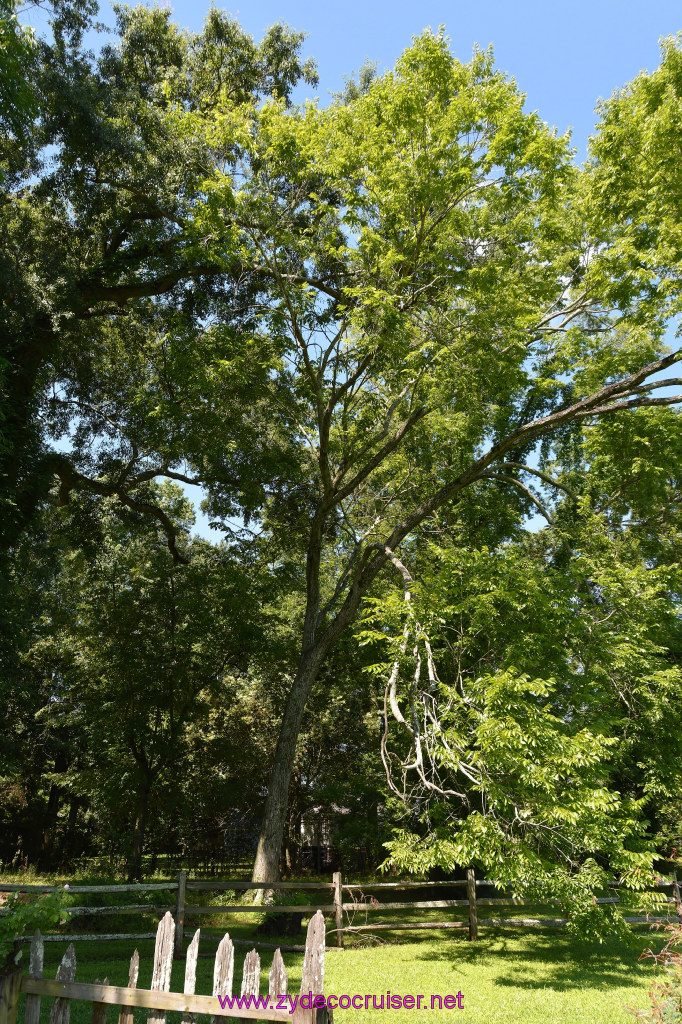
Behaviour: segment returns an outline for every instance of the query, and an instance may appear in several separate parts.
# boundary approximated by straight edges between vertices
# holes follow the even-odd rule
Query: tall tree
[[[617,302],[617,281],[607,268],[618,230],[589,229],[586,195],[599,175],[595,169],[582,174],[572,165],[567,139],[558,138],[533,114],[526,114],[516,85],[494,69],[491,54],[476,53],[467,65],[454,60],[443,37],[425,34],[400,59],[394,72],[368,83],[362,94],[324,110],[287,111],[281,104],[266,104],[244,146],[250,156],[237,175],[214,176],[205,186],[211,193],[197,217],[218,260],[227,223],[233,245],[238,231],[241,259],[272,282],[269,301],[260,308],[261,330],[280,348],[281,364],[253,389],[269,395],[273,412],[290,430],[281,476],[261,514],[264,528],[298,546],[306,562],[306,604],[299,659],[276,747],[254,880],[276,878],[292,766],[304,709],[323,662],[350,624],[381,570],[397,566],[395,553],[442,508],[463,510],[500,488],[502,508],[548,511],[531,486],[538,478],[562,493],[567,485],[551,476],[551,440],[579,424],[644,406],[673,405],[681,398],[656,391],[678,379],[661,380],[660,373],[679,360],[679,351],[661,355],[665,304],[646,305],[637,291]],[[231,118],[217,119],[212,138],[222,145],[240,129]],[[216,513],[226,491],[209,481]],[[533,459],[540,440],[546,439],[540,466]]]
[[[680,380],[660,376],[681,354],[664,354],[663,329],[679,284],[677,254],[665,241],[674,224],[673,207],[624,176],[623,193],[646,192],[629,216],[659,224],[656,261],[647,262],[612,213],[609,196],[618,187],[619,149],[604,149],[584,174],[573,167],[568,143],[523,109],[523,96],[483,52],[464,65],[452,56],[443,35],[423,34],[385,77],[365,81],[326,110],[288,107],[289,70],[278,99],[257,105],[266,88],[235,91],[223,18],[194,43],[172,29],[165,14],[122,12],[123,49],[105,52],[96,69],[73,59],[64,80],[83,109],[87,132],[50,114],[66,140],[57,172],[42,185],[53,206],[40,210],[18,204],[13,236],[40,240],[31,262],[67,296],[68,329],[48,408],[54,433],[65,432],[77,412],[74,458],[54,451],[36,463],[15,458],[11,473],[28,473],[15,526],[31,506],[31,486],[60,479],[58,502],[78,487],[159,517],[177,558],[174,526],[145,489],[158,474],[205,483],[216,519],[240,514],[271,538],[277,557],[305,561],[305,605],[298,662],[282,718],[254,877],[271,881],[277,874],[290,778],[306,702],[324,663],[385,568],[402,572],[396,550],[410,545],[438,511],[473,517],[490,500],[498,510],[498,534],[522,512],[551,510],[532,489],[538,480],[574,498],[577,489],[552,473],[552,439],[568,437],[574,425],[680,400],[659,390]],[[297,68],[298,39],[275,33],[292,59],[279,64],[265,47],[265,68]],[[36,367],[45,365],[50,339],[24,382],[26,396],[40,392]],[[64,211],[67,196],[78,222],[97,225],[79,234]],[[665,89],[658,91],[662,126],[671,118]],[[52,250],[66,254],[56,276]]]

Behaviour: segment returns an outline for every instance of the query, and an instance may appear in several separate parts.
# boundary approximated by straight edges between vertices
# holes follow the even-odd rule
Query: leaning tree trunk
[[[301,796],[301,771],[295,767],[292,779],[290,783],[287,815],[284,840],[280,857],[280,873],[286,877],[297,877],[301,869],[300,859],[301,835],[301,809],[302,805]]]
[[[317,644],[313,649],[304,653],[287,700],[276,748],[252,878],[253,882],[274,882],[279,880],[280,853],[286,824],[288,793],[295,757],[298,738],[308,697],[317,678],[329,645]]]
[[[320,622],[320,570],[323,532],[330,506],[320,506],[313,518],[307,557],[307,602],[303,630],[302,652],[297,672],[287,699],[276,747],[252,878],[254,882],[275,882],[279,880],[280,855],[286,824],[289,787],[295,759],[297,743],[307,701],[326,657],[355,617],[363,594],[376,576],[385,558],[375,558],[371,568],[365,570],[365,580],[362,588],[356,580],[350,587],[341,607],[319,638],[317,632]]]

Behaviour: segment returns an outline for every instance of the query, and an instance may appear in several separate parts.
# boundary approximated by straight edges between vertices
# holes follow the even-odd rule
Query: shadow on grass
[[[632,946],[613,937],[602,942],[586,941],[553,930],[537,930],[530,935],[516,932],[486,936],[474,943],[466,941],[445,941],[421,955],[416,953],[415,959],[426,961],[443,961],[452,967],[467,965],[480,966],[482,961],[488,962],[495,977],[494,984],[502,987],[566,991],[623,987],[640,982],[643,974],[651,970],[651,965],[638,959],[642,950],[663,941],[654,931],[634,935]]]

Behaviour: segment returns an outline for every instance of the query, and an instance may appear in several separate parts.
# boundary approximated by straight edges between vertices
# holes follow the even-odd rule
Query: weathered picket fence
[[[275,952],[269,974],[269,990],[267,996],[260,997],[260,958],[255,948],[245,955],[241,987],[241,1006],[232,1001],[234,966],[234,945],[227,934],[221,939],[215,959],[212,997],[195,993],[200,930],[196,931],[187,951],[183,994],[170,991],[175,926],[172,915],[167,912],[159,923],[156,940],[151,990],[138,989],[139,957],[137,949],[131,957],[128,987],[110,986],[106,977],[102,983],[87,984],[75,982],[76,958],[73,943],[69,944],[53,981],[43,978],[43,940],[38,930],[31,941],[28,977],[18,971],[0,976],[0,1024],[14,1024],[20,992],[26,993],[24,1024],[39,1024],[41,996],[54,997],[49,1024],[69,1024],[70,1001],[81,1000],[92,1003],[92,1024],[106,1024],[108,1005],[120,1006],[118,1024],[133,1024],[134,1007],[148,1008],[147,1024],[165,1024],[167,1010],[176,1010],[183,1014],[181,1024],[194,1024],[196,1013],[211,1015],[211,1024],[218,1024],[217,1018],[236,1018],[245,1023],[252,1020],[289,1022],[293,1024],[332,1024],[332,1011],[325,1006],[316,1006],[314,997],[323,995],[324,977],[325,925],[323,915],[318,912],[309,920],[300,995],[293,1010],[291,996],[284,1008],[280,997],[288,995],[288,978],[280,951]]]

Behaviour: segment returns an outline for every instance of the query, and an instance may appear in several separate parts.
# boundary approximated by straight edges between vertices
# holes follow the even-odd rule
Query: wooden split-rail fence
[[[219,1024],[219,1018],[235,1018],[246,1024],[252,1020],[288,1022],[292,1024],[332,1024],[332,1010],[316,1004],[315,996],[323,996],[324,985],[325,923],[321,913],[316,913],[309,921],[299,999],[288,998],[285,1007],[281,997],[288,996],[288,977],[279,949],[275,952],[269,974],[268,994],[260,997],[260,958],[255,948],[247,953],[244,962],[241,987],[241,1006],[233,1001],[234,945],[227,934],[221,939],[215,959],[212,996],[195,993],[200,930],[196,931],[187,950],[183,993],[170,992],[170,986],[176,924],[168,911],[160,922],[157,930],[151,990],[138,989],[139,955],[136,949],[131,960],[127,987],[109,985],[108,979],[90,984],[76,982],[76,957],[73,943],[69,944],[53,981],[43,978],[43,939],[37,930],[31,942],[28,977],[18,968],[0,974],[0,1024],[15,1024],[20,993],[26,993],[24,1024],[39,1024],[41,997],[53,997],[49,1024],[69,1024],[71,1000],[80,1000],[92,1003],[92,1024],[107,1024],[107,1012],[110,1005],[119,1007],[118,1024],[133,1024],[134,1007],[148,1009],[147,1024],[165,1024],[167,1011],[179,1011],[183,1014],[181,1024],[194,1024],[196,1014],[209,1014],[212,1024]]]
[[[323,905],[267,905],[268,913],[317,912],[334,915],[335,926],[327,931],[327,937],[335,933],[337,948],[343,948],[345,934],[403,930],[448,929],[466,929],[470,940],[477,940],[479,926],[498,928],[510,927],[521,928],[564,927],[569,923],[566,917],[478,917],[478,907],[520,907],[534,905],[532,901],[504,895],[486,897],[478,894],[481,887],[496,890],[495,882],[476,878],[474,868],[468,868],[466,879],[433,882],[415,881],[368,883],[342,883],[341,872],[335,872],[331,883],[276,883],[276,890],[299,889],[331,889],[333,902]],[[247,889],[257,887],[251,882],[219,882],[215,880],[188,880],[182,870],[178,877],[176,897],[176,952],[182,949],[184,918],[205,914],[253,912],[253,906],[187,906],[186,899],[187,890]],[[428,911],[448,908],[467,908],[467,917],[463,920],[415,920],[404,922],[354,924],[350,915],[382,913],[388,911]],[[383,902],[369,894],[377,892],[382,896],[393,891],[402,893],[411,889],[431,890],[437,888],[466,887],[466,899],[456,899]],[[672,887],[674,893],[665,901],[670,911],[674,905],[678,919],[682,922],[682,900],[677,879],[674,875],[672,882],[660,881],[659,888]],[[665,923],[669,918],[647,916],[624,917],[625,923]],[[619,896],[599,897],[596,903],[619,904]],[[346,893],[351,899],[343,899]]]
[[[438,929],[468,930],[469,940],[476,941],[480,927],[503,928],[563,927],[569,922],[565,917],[479,916],[479,909],[534,906],[538,904],[498,892],[494,882],[477,878],[471,867],[465,879],[444,881],[405,881],[366,883],[343,883],[340,871],[334,874],[331,882],[296,882],[258,883],[242,880],[188,879],[186,871],[180,871],[176,880],[163,883],[69,887],[70,894],[128,893],[165,890],[175,891],[175,905],[136,904],[101,907],[65,907],[68,916],[111,914],[145,914],[172,910],[175,918],[174,953],[177,958],[183,955],[185,922],[205,915],[218,916],[267,911],[268,915],[320,913],[331,917],[334,926],[327,931],[327,936],[334,935],[336,947],[344,948],[344,935],[388,931]],[[190,902],[192,892],[247,891],[261,888],[285,892],[301,890],[323,892],[322,902],[256,905],[246,904],[195,905]],[[658,889],[671,888],[672,892],[665,900],[668,916],[623,917],[626,923],[665,923],[673,912],[682,922],[682,899],[677,878],[674,874],[671,881],[659,881]],[[368,915],[399,911],[412,915],[413,911],[442,910],[465,911],[464,919],[434,920],[422,915],[416,920],[369,923]],[[76,935],[50,935],[43,938],[50,941],[154,938],[155,932]],[[416,889],[430,893],[439,888],[458,888],[465,888],[467,898],[455,899],[404,900],[403,896]],[[59,887],[0,883],[0,892],[54,892]],[[276,949],[275,945],[267,942],[233,939],[234,943]],[[621,898],[616,895],[599,897],[597,903],[618,904]],[[306,947],[299,945],[280,945],[282,949],[303,952]],[[401,896],[401,902],[389,899],[392,892]],[[355,923],[359,916],[364,923]],[[610,882],[612,888],[620,883]]]

